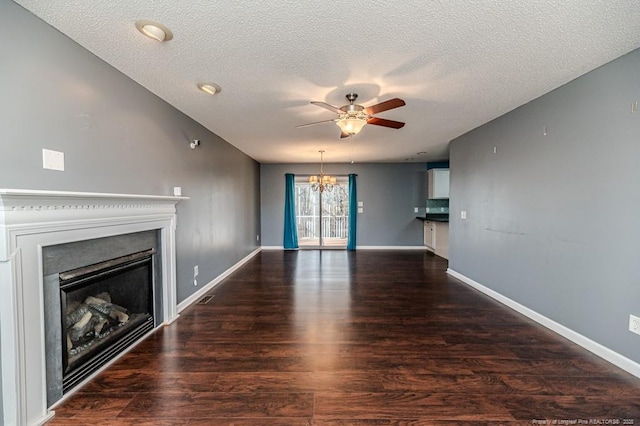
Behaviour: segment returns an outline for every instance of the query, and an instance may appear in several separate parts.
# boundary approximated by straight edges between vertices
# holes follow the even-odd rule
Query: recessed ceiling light
[[[422,151],[415,154],[418,155],[423,155],[428,153],[426,151]]]
[[[198,83],[198,88],[204,92],[210,94],[210,95],[214,95],[219,92],[221,91],[221,87],[218,85],[214,83],[200,83],[199,85]]]
[[[150,38],[154,39],[158,41],[168,41],[172,39],[173,35],[171,31],[165,26],[159,23],[149,20],[145,19],[141,19],[135,22],[136,27],[141,33]]]

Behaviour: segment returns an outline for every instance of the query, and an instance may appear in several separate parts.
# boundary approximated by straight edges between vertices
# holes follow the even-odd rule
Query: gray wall
[[[178,301],[182,301],[198,289],[193,284],[193,266],[198,265],[200,287],[213,279],[257,248],[256,235],[260,233],[259,164],[241,152],[31,14],[12,2],[0,0],[0,91],[2,98],[0,105],[0,187],[8,188],[172,195],[173,186],[182,186],[184,195],[192,199],[178,203],[177,252]],[[66,171],[60,172],[42,169],[42,148],[65,152]],[[191,151],[189,141],[195,138],[202,140],[200,148]]]
[[[4,414],[3,410],[4,408],[4,404],[3,393],[2,385],[0,385],[0,399],[3,403],[0,403],[0,419],[4,419]],[[3,383],[2,380],[2,372],[1,357],[0,359],[0,384]],[[0,344],[2,340],[0,335],[0,337]],[[0,346],[0,355],[1,353],[1,344]]]
[[[638,219],[640,208],[640,113],[631,114],[630,103],[640,98],[640,51],[635,51],[577,79],[453,141],[450,146],[451,178],[450,268],[635,361],[640,363],[640,336],[627,332],[629,314],[640,315],[640,230]],[[467,210],[467,221],[460,220],[460,210]]]
[[[364,202],[364,212],[357,215],[357,246],[423,246],[423,222],[415,218],[414,207],[421,207],[423,215],[426,202],[426,163],[389,163],[355,164],[324,164],[324,173],[331,175],[345,175],[352,173],[358,174],[357,181],[358,200]],[[293,173],[297,175],[319,174],[319,164],[262,164],[260,168],[261,179],[262,245],[267,246],[283,246],[284,178],[285,173]]]

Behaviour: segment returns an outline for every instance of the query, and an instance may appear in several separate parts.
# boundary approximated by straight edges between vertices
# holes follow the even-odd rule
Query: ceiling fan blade
[[[340,114],[344,114],[344,111],[340,110],[339,108],[323,102],[312,101],[311,104],[327,109],[335,113]]]
[[[352,135],[349,134],[344,132],[343,132],[342,131],[340,137],[342,138],[346,138]]]
[[[364,113],[368,115],[373,115],[378,113],[384,111],[392,109],[406,105],[405,101],[399,98],[395,98],[369,107],[364,109]]]
[[[316,122],[309,123],[300,125],[297,125],[296,128],[301,128],[310,126],[323,123],[329,122],[333,122],[336,120],[334,119],[327,119],[329,120],[324,120]]]
[[[374,117],[373,117],[367,120],[367,124],[377,125],[387,127],[398,129],[402,128],[405,124],[406,123],[390,120]]]

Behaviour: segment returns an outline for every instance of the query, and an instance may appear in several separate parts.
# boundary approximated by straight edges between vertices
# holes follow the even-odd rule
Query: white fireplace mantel
[[[150,230],[160,230],[161,243],[163,310],[162,323],[170,323],[177,318],[175,255],[176,204],[187,197],[30,190],[0,189],[0,348],[3,420],[4,425],[26,425],[43,424],[53,415],[46,403],[46,375],[44,341],[42,248],[52,245]]]

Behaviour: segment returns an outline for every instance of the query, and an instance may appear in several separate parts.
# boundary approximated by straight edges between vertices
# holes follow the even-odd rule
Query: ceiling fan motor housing
[[[364,107],[360,105],[353,104],[349,104],[342,107],[339,109],[350,115],[355,115],[364,110]]]
[[[343,111],[348,115],[351,116],[361,115],[360,112],[364,110],[364,108],[362,105],[354,104],[354,103],[358,96],[356,93],[350,93],[345,96],[350,103],[339,108]]]

